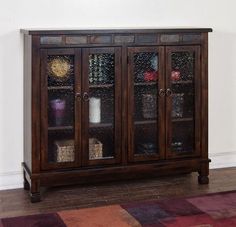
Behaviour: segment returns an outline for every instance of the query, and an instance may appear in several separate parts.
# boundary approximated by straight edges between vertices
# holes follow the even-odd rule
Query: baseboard
[[[224,168],[231,167],[236,167],[236,151],[232,151],[230,152],[212,153],[211,152],[209,156],[211,160],[210,167],[210,169]],[[11,189],[22,188],[23,186],[23,174],[20,170],[19,172],[8,172],[0,173],[0,190]]]
[[[6,172],[0,173],[0,190],[11,189],[22,188],[23,186],[23,174],[20,170],[19,172]]]
[[[231,167],[236,167],[236,151],[230,151],[230,152],[210,153],[209,156],[211,160],[210,167],[210,169],[224,168]]]

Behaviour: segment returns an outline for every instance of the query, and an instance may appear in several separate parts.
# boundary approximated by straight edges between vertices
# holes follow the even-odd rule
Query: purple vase
[[[61,126],[63,123],[64,118],[65,114],[65,109],[66,103],[64,99],[53,99],[55,100],[51,100],[50,102],[52,110],[52,112],[56,127],[57,126]]]

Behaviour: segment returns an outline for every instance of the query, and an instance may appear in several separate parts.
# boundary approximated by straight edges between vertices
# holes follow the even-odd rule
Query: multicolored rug
[[[202,196],[180,199],[172,199],[157,201],[153,201],[139,202],[120,205],[113,205],[94,208],[88,208],[84,209],[63,211],[55,213],[43,214],[26,216],[11,218],[5,218],[0,220],[0,227],[142,227],[208,227],[227,227],[236,226],[236,191],[228,192],[212,194]]]

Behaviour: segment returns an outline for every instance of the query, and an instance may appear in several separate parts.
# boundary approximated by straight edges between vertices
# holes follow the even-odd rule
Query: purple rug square
[[[159,221],[160,219],[171,218],[171,215],[164,210],[155,202],[146,202],[142,203],[138,203],[128,204],[121,207],[124,209],[130,214],[143,226],[161,226],[159,227],[163,226]]]
[[[186,200],[184,199],[170,199],[172,200],[167,200],[161,201],[158,203],[160,207],[172,216],[183,216],[194,215],[203,214],[204,212]]]
[[[233,193],[226,193],[211,195],[204,196],[200,197],[196,197],[187,199],[187,200],[199,209],[211,216],[212,218],[216,219],[233,217],[236,216],[236,194],[235,192]]]
[[[8,218],[2,219],[2,221],[3,227],[66,227],[66,226],[59,216],[55,213],[50,213],[52,214],[44,214],[25,216],[20,217]]]

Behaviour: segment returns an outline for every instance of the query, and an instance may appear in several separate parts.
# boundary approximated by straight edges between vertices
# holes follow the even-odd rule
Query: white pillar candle
[[[89,101],[89,119],[90,123],[100,123],[101,121],[101,99],[99,98],[91,97]]]

